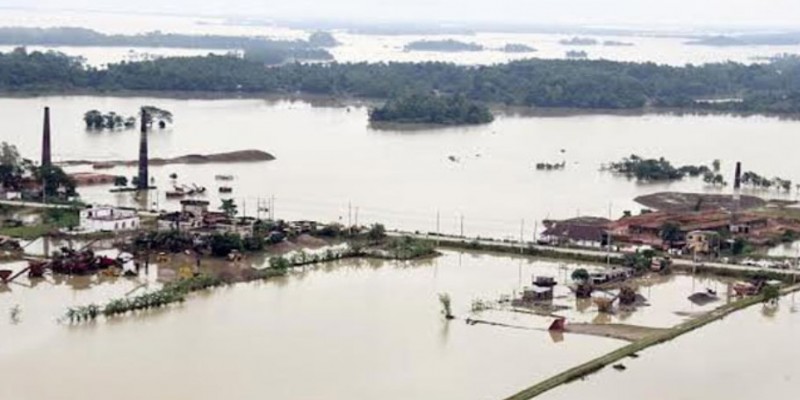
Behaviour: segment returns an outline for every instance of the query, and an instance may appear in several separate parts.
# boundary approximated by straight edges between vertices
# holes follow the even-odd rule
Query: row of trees
[[[702,176],[703,181],[711,185],[728,185],[724,178],[720,173],[721,164],[719,160],[714,160],[711,167],[703,165],[687,165],[679,167],[675,167],[671,162],[662,157],[657,159],[647,159],[634,154],[619,161],[609,164],[609,170],[640,181],[665,181],[680,180],[687,176],[692,177],[698,177]]]
[[[83,119],[87,129],[96,130],[113,130],[121,128],[130,129],[136,128],[137,118],[132,116],[124,116],[113,111],[106,113],[93,109],[85,113]],[[148,129],[152,129],[153,125],[157,123],[161,129],[165,128],[168,123],[172,123],[173,119],[173,115],[170,111],[151,106],[141,106],[139,116],[144,115]]]
[[[771,179],[764,177],[752,171],[742,173],[741,180],[742,185],[755,188],[766,189],[774,188],[781,189],[785,191],[791,191],[792,187],[792,181],[778,177],[775,177]]]
[[[0,44],[6,45],[39,46],[103,46],[181,48],[242,50],[248,58],[267,64],[280,64],[287,61],[298,60],[332,60],[332,56],[325,48],[337,46],[338,42],[329,32],[317,32],[311,34],[308,40],[274,40],[263,37],[229,36],[219,35],[195,35],[155,32],[132,35],[115,34],[111,35],[84,28],[65,27],[45,28],[11,27],[0,27]]]
[[[643,63],[618,62],[601,60],[528,60],[479,67],[430,62],[422,63],[289,64],[265,69],[263,62],[232,56],[215,56],[172,58],[114,64],[105,69],[86,67],[77,60],[58,53],[27,52],[22,48],[0,55],[0,90],[19,91],[43,89],[70,89],[237,92],[302,93],[379,98],[389,98],[410,93],[462,94],[469,100],[513,105],[594,109],[633,109],[651,106],[750,112],[800,113],[800,61],[794,57],[765,64],[720,63],[680,67]],[[735,102],[703,102],[695,100],[715,97],[742,98]]]

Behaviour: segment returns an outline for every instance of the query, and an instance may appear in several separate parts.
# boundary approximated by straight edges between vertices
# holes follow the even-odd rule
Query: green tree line
[[[747,65],[732,62],[679,67],[642,63],[620,62],[600,60],[527,60],[488,66],[464,66],[435,62],[413,63],[340,63],[311,64],[291,63],[266,69],[262,62],[240,57],[214,55],[112,64],[105,69],[87,67],[75,59],[56,52],[29,52],[18,49],[0,56],[0,91],[16,91],[93,89],[103,91],[127,90],[236,92],[255,93],[301,93],[386,99],[416,93],[462,94],[468,100],[520,106],[577,108],[582,109],[637,109],[645,107],[673,107],[689,109],[771,113],[800,113],[800,59],[790,58],[771,63]],[[725,97],[741,99],[733,102],[703,102],[698,99]]]

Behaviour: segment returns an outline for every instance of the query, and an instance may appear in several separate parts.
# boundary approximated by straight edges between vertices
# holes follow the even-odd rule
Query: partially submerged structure
[[[81,210],[79,214],[80,230],[84,232],[117,232],[135,230],[140,227],[140,219],[136,211],[108,206],[95,206]]]
[[[604,218],[590,217],[580,217],[559,221],[549,220],[544,222],[546,229],[542,234],[540,238],[540,243],[551,245],[573,245],[583,247],[591,247],[598,248],[607,245],[607,231],[609,226],[612,221]]]

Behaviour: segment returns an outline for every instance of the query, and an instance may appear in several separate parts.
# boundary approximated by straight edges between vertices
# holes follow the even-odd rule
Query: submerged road
[[[76,207],[71,205],[57,204],[48,203],[32,202],[22,201],[16,200],[0,200],[0,205],[4,205],[18,207],[22,207],[40,209],[66,209],[73,208]]]
[[[398,231],[386,233],[395,237],[408,236],[418,239],[434,241],[443,246],[463,247],[471,243],[476,243],[481,246],[498,248],[502,248],[509,252],[516,250],[522,255],[528,249],[559,253],[568,256],[572,255],[599,258],[606,258],[621,259],[627,254],[620,252],[610,252],[599,250],[550,246],[535,244],[531,242],[505,241],[482,239],[472,239],[460,237],[444,236],[435,236]],[[791,276],[800,277],[800,269],[777,269],[713,262],[696,262],[690,259],[673,257],[672,256],[673,266],[685,269],[691,269],[696,267],[741,272],[753,272],[766,271]]]

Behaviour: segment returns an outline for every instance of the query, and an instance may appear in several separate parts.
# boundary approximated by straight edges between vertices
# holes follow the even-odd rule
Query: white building
[[[97,232],[102,231],[115,232],[139,229],[140,224],[140,219],[136,211],[119,209],[108,206],[95,206],[95,207],[84,209],[80,211],[80,227],[82,231],[89,232]]]

